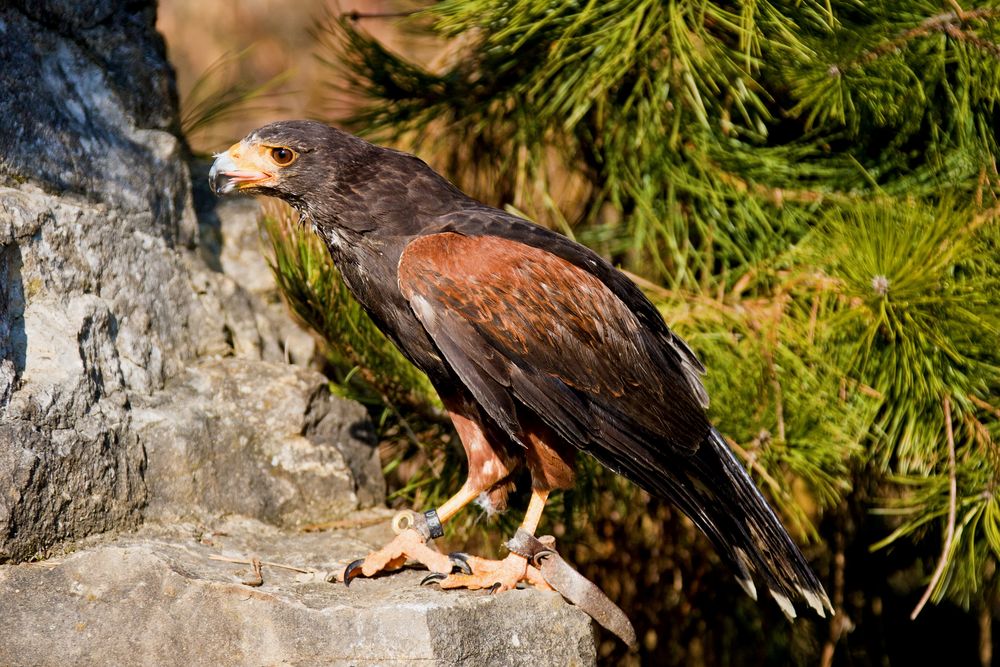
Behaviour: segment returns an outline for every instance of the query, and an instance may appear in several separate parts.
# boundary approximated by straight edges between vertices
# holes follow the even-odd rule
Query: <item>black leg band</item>
[[[430,535],[430,539],[435,539],[444,535],[442,524],[437,512],[435,509],[431,509],[423,513],[426,520]]]

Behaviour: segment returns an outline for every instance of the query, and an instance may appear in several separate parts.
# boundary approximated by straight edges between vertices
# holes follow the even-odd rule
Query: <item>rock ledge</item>
[[[251,520],[232,520],[208,533],[193,525],[167,528],[144,527],[139,533],[85,548],[60,559],[0,567],[0,665],[100,665],[117,664],[170,666],[229,665],[593,665],[595,646],[589,618],[556,594],[524,589],[493,596],[481,592],[445,591],[418,585],[425,572],[410,570],[371,580],[356,580],[350,588],[324,581],[324,576],[386,536],[387,513],[359,519],[374,526],[309,533],[287,532]],[[312,575],[264,565],[262,586],[250,587],[240,581],[253,578],[249,566],[211,559],[212,555],[245,560],[252,554],[265,561],[319,571]]]

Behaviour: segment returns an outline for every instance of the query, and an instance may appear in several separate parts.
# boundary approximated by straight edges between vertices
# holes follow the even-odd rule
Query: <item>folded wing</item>
[[[447,361],[489,415],[516,441],[520,436],[516,403],[530,409],[570,443],[592,454],[604,464],[640,483],[660,474],[663,448],[691,454],[700,444],[710,427],[698,397],[692,390],[679,355],[645,327],[621,299],[591,273],[545,250],[499,236],[469,236],[447,231],[422,237],[411,242],[402,255],[398,273],[401,291]]]

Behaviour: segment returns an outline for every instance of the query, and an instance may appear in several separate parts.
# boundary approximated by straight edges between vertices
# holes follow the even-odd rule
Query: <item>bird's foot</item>
[[[451,563],[464,571],[457,573],[445,574],[438,571],[424,578],[422,584],[437,583],[442,589],[465,588],[472,590],[489,589],[492,594],[516,588],[519,583],[524,582],[543,590],[553,590],[551,586],[543,579],[538,569],[528,563],[527,558],[513,552],[502,560],[490,560],[462,553],[452,553],[449,558]]]
[[[371,553],[367,557],[354,561],[345,568],[343,578],[345,585],[350,585],[351,581],[359,576],[370,577],[380,572],[400,569],[409,560],[420,562],[434,573],[450,573],[455,566],[450,557],[429,546],[427,537],[413,528],[406,528],[384,547]]]

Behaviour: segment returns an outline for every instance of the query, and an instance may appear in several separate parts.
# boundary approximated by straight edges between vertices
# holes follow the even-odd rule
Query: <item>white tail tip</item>
[[[826,609],[823,600],[815,592],[802,588],[798,589],[809,606],[821,617],[826,618]],[[829,605],[829,601],[825,604]]]
[[[756,602],[758,599],[757,591],[754,583],[752,580],[748,579],[737,578],[737,580],[740,585],[750,598]]]
[[[784,595],[772,589],[768,589],[770,593],[788,619],[791,620],[795,619],[797,615],[795,608],[789,599]]]

